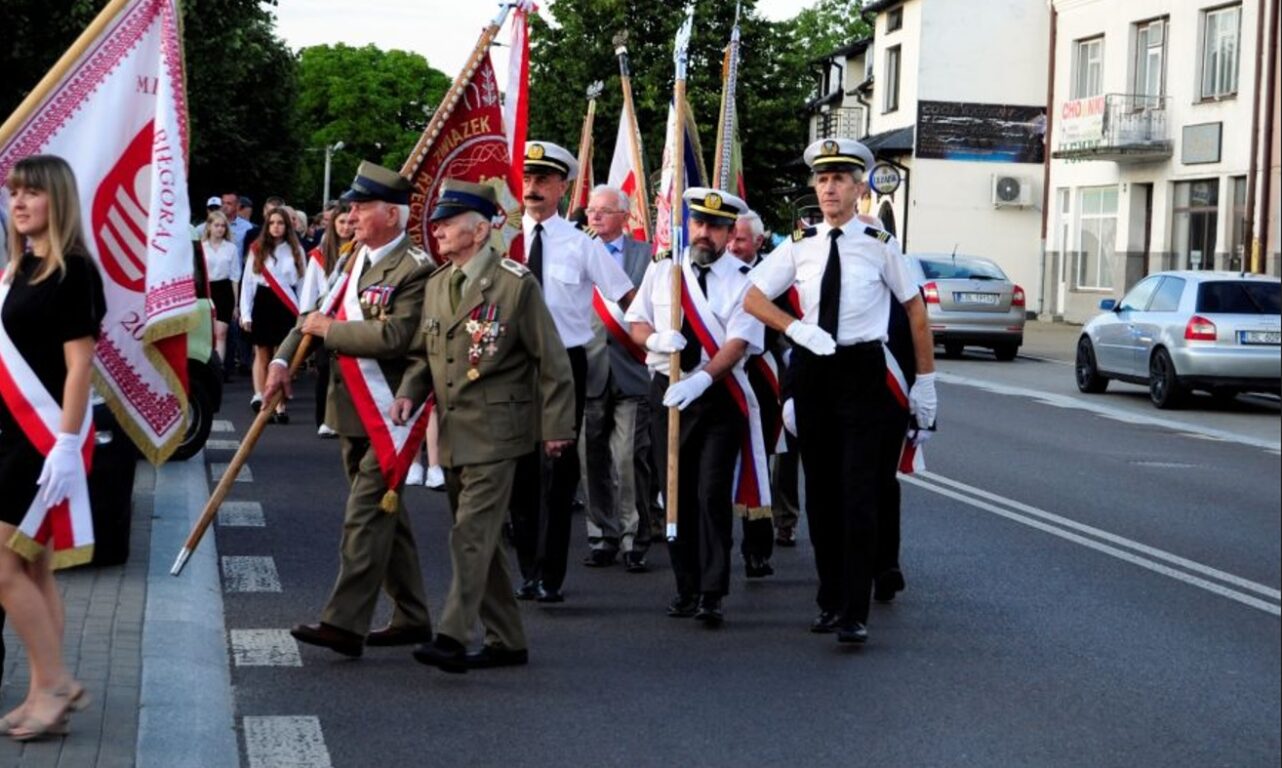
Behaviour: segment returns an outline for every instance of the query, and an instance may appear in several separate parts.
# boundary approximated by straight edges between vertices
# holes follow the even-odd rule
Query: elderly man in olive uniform
[[[570,362],[534,276],[520,263],[501,257],[488,245],[497,204],[492,187],[447,179],[431,219],[439,253],[452,263],[435,271],[428,280],[419,337],[427,356],[414,362],[401,383],[391,415],[397,423],[406,420],[434,388],[439,410],[439,451],[454,523],[450,533],[452,580],[436,639],[415,648],[414,659],[449,672],[464,672],[471,668],[526,664],[528,657],[526,640],[501,541],[501,531],[507,515],[517,464],[541,439],[545,453],[552,458],[572,450],[575,428],[574,382]],[[481,650],[467,655],[464,644],[479,617],[486,633]]]
[[[409,182],[391,170],[363,161],[350,188],[341,198],[350,203],[356,239],[363,244],[354,262],[361,271],[351,276],[361,297],[361,317],[337,320],[321,311],[308,313],[282,344],[270,368],[264,397],[270,399],[279,388],[290,394],[288,366],[305,333],[316,337],[339,362],[332,366],[325,422],[339,433],[345,470],[350,484],[343,531],[339,575],[318,624],[295,626],[290,633],[301,642],[326,647],[348,656],[360,656],[365,646],[407,645],[431,639],[431,628],[416,546],[408,515],[398,498],[395,512],[389,513],[380,506],[389,489],[369,433],[380,425],[365,423],[382,415],[356,406],[357,393],[345,378],[342,357],[378,360],[377,375],[395,392],[409,363],[407,355],[419,324],[424,286],[433,266],[430,255],[412,246],[404,228],[408,217]],[[368,632],[381,585],[396,606],[388,627]]]

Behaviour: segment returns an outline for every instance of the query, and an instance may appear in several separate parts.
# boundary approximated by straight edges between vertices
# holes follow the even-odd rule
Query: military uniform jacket
[[[359,279],[358,288],[362,297],[369,296],[371,300],[361,302],[364,319],[336,322],[330,327],[323,342],[329,354],[377,359],[390,388],[396,391],[410,362],[407,356],[419,325],[425,284],[433,266],[430,255],[412,245],[407,234],[395,248],[372,266],[367,266]],[[331,365],[329,393],[324,422],[344,437],[366,437],[366,430],[355,408],[339,366]],[[303,335],[296,327],[283,342],[276,355],[278,359],[291,360]]]
[[[468,282],[456,311],[450,309],[450,278],[453,268],[447,265],[435,271],[428,280],[413,362],[396,395],[420,404],[434,388],[439,422],[439,455],[443,466],[455,467],[513,459],[528,453],[542,440],[574,440],[574,385],[569,359],[535,278],[524,266],[500,256],[488,247],[472,258],[487,260],[475,279]]]

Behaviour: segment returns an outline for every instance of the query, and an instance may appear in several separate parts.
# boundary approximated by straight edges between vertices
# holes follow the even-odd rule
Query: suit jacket
[[[324,341],[325,349],[334,357],[340,354],[356,357],[377,359],[390,388],[395,392],[409,364],[408,353],[419,325],[425,284],[433,266],[431,258],[426,252],[413,247],[407,235],[397,247],[372,266],[367,267],[358,284],[359,291],[382,285],[391,289],[390,304],[380,313],[377,307],[362,306],[363,319],[337,322],[331,325]],[[332,363],[324,422],[344,437],[366,437],[366,430],[354,406],[339,366]],[[287,337],[275,357],[291,360],[303,336],[297,326]]]
[[[622,396],[642,396],[647,395],[651,377],[648,369],[644,363],[639,363],[609,336],[598,316],[593,312],[592,321],[594,333],[593,339],[585,346],[588,366],[586,393],[587,398],[598,398],[604,395],[611,384]],[[634,288],[639,288],[647,268],[651,261],[651,247],[648,242],[635,240],[625,233],[623,247],[623,268],[631,280]]]
[[[441,267],[428,278],[415,353],[397,394],[419,404],[435,389],[438,411],[440,461],[444,466],[455,467],[500,461],[528,454],[540,440],[574,440],[575,397],[571,364],[536,280],[525,266],[500,256],[488,247],[472,258],[488,259],[486,267],[467,285],[456,312],[450,310],[450,266]],[[473,331],[485,337],[475,344]],[[475,345],[479,359],[472,360]]]

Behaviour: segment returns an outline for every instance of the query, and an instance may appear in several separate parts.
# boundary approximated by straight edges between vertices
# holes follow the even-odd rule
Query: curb
[[[156,469],[156,474],[142,646],[142,675],[136,765],[140,768],[239,768],[239,750],[235,726],[216,543],[211,530],[191,557],[180,577],[170,576],[169,568],[209,495],[203,451],[186,462],[169,462]]]

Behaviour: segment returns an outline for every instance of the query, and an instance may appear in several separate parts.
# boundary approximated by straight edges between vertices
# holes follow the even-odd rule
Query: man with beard
[[[723,622],[722,598],[728,593],[736,461],[750,426],[736,399],[752,394],[742,370],[745,357],[762,351],[763,326],[744,311],[741,297],[749,284],[738,260],[723,256],[737,216],[747,205],[734,195],[705,188],[690,188],[683,197],[690,210],[690,245],[679,263],[666,255],[649,266],[635,301],[626,314],[634,341],[648,349],[647,363],[654,374],[651,387],[652,437],[660,484],[666,483],[667,407],[678,407],[681,412],[677,499],[678,511],[676,538],[668,544],[678,592],[667,610],[670,617],[695,617],[711,628]],[[682,269],[683,305],[688,309],[679,328],[671,326],[673,270]],[[670,384],[669,355],[680,352],[682,371]]]
[[[584,346],[592,339],[593,289],[598,289],[603,297],[627,307],[635,292],[630,278],[599,241],[593,239],[558,214],[558,205],[578,171],[577,161],[567,150],[549,142],[531,141],[525,145],[523,184],[523,235],[527,267],[542,288],[545,302],[568,354],[574,378],[575,406],[574,435],[580,432],[585,407],[587,358]],[[572,449],[547,460],[539,453],[532,453],[518,464],[512,508],[513,530],[519,563],[524,581],[516,596],[546,603],[563,603],[562,587],[567,567],[573,499],[580,479],[579,453]]]

